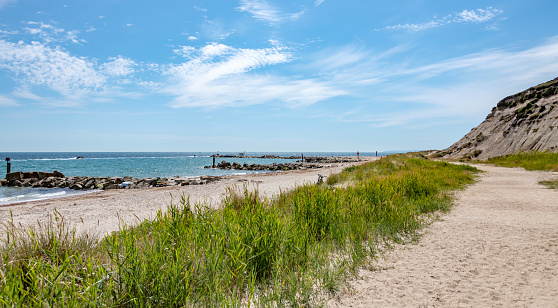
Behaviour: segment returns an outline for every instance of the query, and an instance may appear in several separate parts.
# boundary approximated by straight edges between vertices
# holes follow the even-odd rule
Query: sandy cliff
[[[482,123],[473,129],[461,139],[448,148],[439,152],[439,156],[455,159],[470,158],[474,160],[479,159],[483,160],[492,157],[527,151],[547,151],[558,152],[558,78],[551,81],[544,83],[503,99],[497,105]]]

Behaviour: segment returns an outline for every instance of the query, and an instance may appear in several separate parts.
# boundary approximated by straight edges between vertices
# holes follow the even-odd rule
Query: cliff
[[[437,155],[445,158],[483,160],[496,156],[500,156],[519,152],[536,151],[545,151],[558,152],[558,78],[551,81],[544,83],[503,99],[497,105],[481,124],[473,129],[466,135],[447,149],[440,151]]]

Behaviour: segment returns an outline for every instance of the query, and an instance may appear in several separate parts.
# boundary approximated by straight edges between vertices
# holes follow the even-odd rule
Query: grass
[[[184,197],[169,205],[166,211],[158,211],[156,218],[132,227],[122,226],[118,232],[99,240],[70,230],[59,216],[37,229],[24,229],[11,224],[6,225],[6,238],[2,249],[3,261],[0,265],[0,301],[4,306],[93,307],[264,306],[318,306],[339,289],[345,278],[374,257],[380,242],[401,242],[413,237],[422,225],[425,214],[448,210],[451,204],[451,192],[472,182],[476,168],[427,160],[420,156],[396,155],[349,169],[328,178],[327,183],[301,186],[271,199],[262,198],[257,191],[246,186],[230,189],[218,210],[202,204],[193,205]]]
[[[526,152],[491,158],[483,163],[487,163],[505,167],[522,167],[528,170],[535,170],[558,171],[558,153],[544,152]]]
[[[558,189],[558,180],[551,180],[547,181],[540,181],[539,183],[542,185],[546,186],[551,189]]]

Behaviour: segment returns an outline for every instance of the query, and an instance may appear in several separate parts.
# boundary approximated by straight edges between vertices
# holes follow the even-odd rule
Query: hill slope
[[[461,139],[448,148],[438,153],[445,158],[460,159],[464,158],[479,159],[487,159],[491,157],[529,151],[545,151],[558,152],[558,78],[551,81],[544,83],[503,99],[497,105],[482,123],[473,129]]]

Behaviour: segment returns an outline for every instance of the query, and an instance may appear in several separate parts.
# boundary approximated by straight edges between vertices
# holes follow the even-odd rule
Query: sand
[[[487,172],[480,176],[479,182],[456,194],[456,204],[452,211],[428,227],[418,243],[398,246],[389,251],[374,263],[375,271],[361,270],[357,278],[350,281],[343,294],[327,303],[331,307],[558,307],[558,191],[545,188],[538,181],[557,177],[558,173],[542,172],[530,172],[517,168],[502,168],[481,165],[476,167]]]
[[[62,198],[38,201],[25,202],[0,206],[0,217],[4,223],[10,220],[13,214],[13,222],[18,225],[35,225],[39,222],[46,222],[56,210],[72,228],[101,236],[119,229],[122,224],[133,225],[143,220],[155,217],[157,210],[166,208],[171,202],[178,203],[182,195],[188,197],[192,205],[198,202],[202,202],[213,207],[219,206],[220,202],[228,187],[242,187],[246,185],[251,189],[258,188],[260,195],[270,197],[279,194],[281,190],[287,190],[306,183],[316,183],[319,174],[327,176],[334,173],[339,173],[343,169],[356,163],[335,163],[324,164],[324,168],[244,175],[228,176],[219,181],[203,185],[180,186],[157,188],[113,190],[101,191],[88,194]],[[378,159],[375,157],[361,157],[361,162]]]

